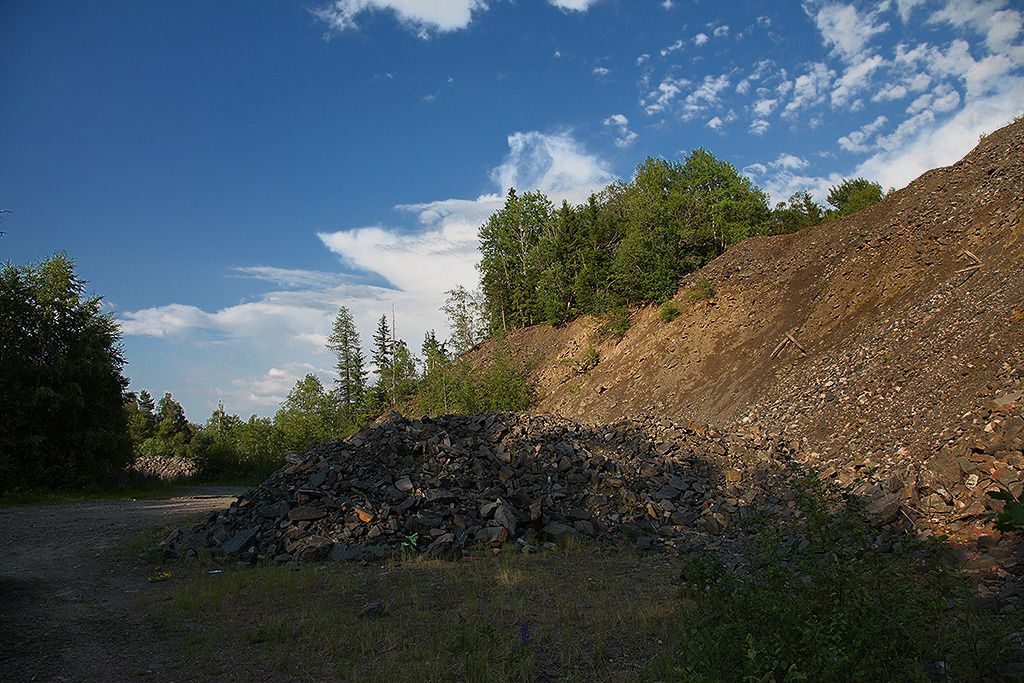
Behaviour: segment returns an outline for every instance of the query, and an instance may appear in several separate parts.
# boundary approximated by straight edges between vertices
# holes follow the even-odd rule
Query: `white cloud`
[[[677,51],[683,48],[684,44],[682,40],[678,39],[670,45],[665,47],[660,50],[660,56],[665,57],[673,52]],[[638,60],[638,64],[640,63]]]
[[[707,75],[703,80],[685,99],[682,116],[683,120],[691,120],[711,107],[721,104],[720,94],[731,85],[727,73],[716,76]]]
[[[883,86],[875,92],[871,99],[872,102],[877,102],[892,101],[904,98],[908,93],[908,89],[904,85],[891,83]]]
[[[849,101],[852,96],[867,87],[872,72],[885,64],[885,60],[879,56],[875,55],[854,63],[848,67],[844,74],[835,81],[833,90],[831,94],[831,102],[833,107],[842,107]]]
[[[906,24],[909,20],[914,8],[926,2],[928,0],[896,0],[897,6],[902,22]]]
[[[281,287],[292,288],[326,288],[337,286],[350,279],[345,274],[310,270],[280,268],[265,266],[247,266],[231,268],[231,276],[267,281]]]
[[[599,0],[549,0],[550,4],[564,11],[586,12],[592,5],[596,4]]]
[[[714,130],[718,130],[724,125],[724,121],[718,116],[716,116],[706,122],[706,126]]]
[[[721,25],[723,26],[718,26],[713,29],[713,33],[714,37],[719,38],[728,36],[731,28],[727,25]]]
[[[358,27],[357,18],[364,13],[376,11],[390,11],[403,23],[423,38],[428,38],[433,33],[444,33],[466,28],[471,22],[475,12],[487,10],[487,3],[483,0],[334,0],[328,4],[311,10],[313,15],[328,25],[328,36]]]
[[[879,21],[879,16],[890,7],[888,1],[883,1],[874,11],[863,14],[853,5],[833,2],[819,3],[805,3],[804,8],[813,17],[824,43],[832,48],[833,53],[845,60],[852,60],[862,56],[866,47],[874,36],[887,30],[890,25],[886,22]]]
[[[957,28],[968,28],[985,37],[986,44],[993,53],[1005,55],[1017,64],[1024,62],[1024,47],[1013,44],[1024,28],[1024,19],[1018,10],[1004,9],[1007,4],[1005,0],[947,0],[943,8],[932,14],[928,19],[928,23],[946,23]]]
[[[842,149],[852,152],[861,153],[869,151],[872,147],[869,142],[885,125],[889,120],[884,116],[880,115],[873,121],[838,139],[838,143]]]
[[[802,109],[821,103],[825,96],[835,75],[834,71],[828,68],[824,63],[819,62],[811,65],[808,71],[795,79],[793,87],[793,98],[786,106],[783,115],[792,118]]]
[[[852,174],[874,179],[885,187],[901,187],[928,169],[951,164],[963,156],[976,145],[980,134],[990,132],[1005,125],[1020,112],[1021,102],[1019,93],[1024,92],[1024,77],[1008,77],[989,95],[967,101],[955,115],[936,126],[921,126],[913,133],[905,133],[902,144],[884,149],[859,165]]]
[[[804,10],[813,17],[824,44],[830,46],[833,53],[847,60],[852,60],[863,55],[864,49],[873,37],[889,29],[889,23],[879,21],[879,15],[889,8],[889,3],[884,1],[873,11],[862,14],[855,6],[836,2],[816,3],[805,2]]]
[[[808,162],[804,159],[795,155],[787,153],[781,153],[775,160],[769,163],[769,166],[773,168],[779,168],[787,170],[802,170],[808,166]]]
[[[662,80],[656,89],[648,93],[646,97],[642,98],[641,103],[646,114],[651,115],[657,114],[663,112],[671,106],[677,96],[681,93],[683,88],[687,87],[691,82],[686,79],[676,79],[669,76]]]
[[[759,117],[764,117],[770,115],[778,103],[778,99],[761,99],[756,102],[753,109],[754,113]]]
[[[699,47],[705,44],[709,41],[709,37],[704,33],[700,32],[693,37],[693,41],[694,45]]]
[[[606,76],[610,73],[610,69],[605,67],[599,66],[592,69],[592,74],[599,78],[602,78]]]
[[[643,53],[636,58],[635,63],[638,67],[639,66],[650,60],[650,55],[647,53]]]
[[[735,89],[738,94],[745,95],[749,93],[751,86],[751,81],[747,78],[745,78],[740,81],[736,85]]]
[[[604,120],[603,125],[614,130],[616,134],[615,145],[622,149],[628,148],[634,143],[638,136],[635,132],[629,129],[629,120],[624,114],[614,114]]]
[[[764,135],[771,126],[770,122],[764,119],[754,119],[748,129],[750,133],[759,136]]]

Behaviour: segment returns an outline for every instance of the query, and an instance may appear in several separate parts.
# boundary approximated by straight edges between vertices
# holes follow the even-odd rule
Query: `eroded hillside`
[[[670,323],[662,322],[654,305],[634,312],[630,329],[622,339],[600,338],[597,320],[587,317],[559,328],[536,326],[511,334],[512,348],[528,365],[540,398],[536,410],[598,423],[645,415],[788,434],[823,455],[868,461],[899,455],[906,462],[918,462],[957,433],[971,428],[973,412],[998,393],[1020,389],[1024,354],[1024,228],[1020,223],[1024,191],[1024,122],[1017,122],[984,138],[976,149],[956,165],[930,171],[868,211],[790,235],[746,240],[682,282],[676,301],[683,312]],[[702,276],[714,283],[715,295],[709,300],[688,301],[685,290]],[[591,346],[599,353],[599,364],[583,373],[578,366]],[[789,332],[797,342],[778,348]],[[486,344],[474,353],[485,357],[491,350]]]

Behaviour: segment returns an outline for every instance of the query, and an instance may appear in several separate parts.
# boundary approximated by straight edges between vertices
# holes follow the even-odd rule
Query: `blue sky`
[[[459,284],[475,287],[476,228],[495,209],[510,184],[578,202],[613,179],[626,179],[646,155],[676,158],[702,146],[745,172],[777,201],[802,188],[822,197],[841,177],[862,176],[899,188],[927,169],[955,162],[986,133],[1024,112],[1024,22],[1019,4],[1005,0],[903,0],[785,3],[634,0],[373,0],[230,2],[10,2],[0,5],[0,207],[13,212],[4,219],[0,258],[23,264],[64,249],[121,322],[132,387],[174,393],[193,420],[202,422],[220,399],[233,412],[272,414],[296,379],[311,371],[330,381],[332,360],[322,345],[338,305],[351,308],[366,342],[378,316],[396,310],[398,333],[416,350],[426,329],[448,334],[439,308],[445,291]]]

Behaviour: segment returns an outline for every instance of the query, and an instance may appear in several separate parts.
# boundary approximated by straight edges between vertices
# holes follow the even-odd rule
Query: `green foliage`
[[[533,398],[525,371],[515,360],[503,344],[500,342],[489,364],[476,371],[465,358],[451,359],[444,351],[443,345],[430,353],[424,348],[424,353],[427,358],[425,374],[419,386],[418,399],[420,409],[423,414],[430,415],[517,411],[526,409],[532,404]]]
[[[831,215],[838,217],[849,215],[880,202],[884,197],[881,185],[876,182],[869,181],[863,178],[845,179],[837,186],[830,188],[827,201],[835,210]]]
[[[672,321],[680,315],[680,310],[677,304],[671,300],[667,300],[659,308],[659,316],[662,321],[667,323]]]
[[[980,680],[992,675],[992,663],[1006,658],[1009,643],[1002,625],[989,620],[949,565],[949,558],[941,546],[917,544],[910,540],[886,555],[873,548],[876,533],[852,499],[836,504],[816,481],[804,481],[798,501],[806,521],[802,526],[767,530],[761,536],[755,557],[761,558],[744,572],[730,571],[715,553],[693,553],[683,558],[679,599],[685,604],[696,602],[700,608],[687,611],[676,639],[675,669],[679,680],[735,680],[768,681],[824,680],[928,680],[928,667],[942,661],[954,680]],[[786,539],[805,538],[802,550]]]
[[[1024,531],[1024,500],[1019,496],[1015,496],[1008,488],[988,494],[991,498],[1003,502],[1004,506],[1002,511],[990,514],[988,518],[999,531]]]
[[[706,300],[713,298],[716,293],[715,285],[707,278],[701,275],[694,284],[687,288],[686,293],[686,299],[691,302]]]
[[[679,280],[745,237],[766,233],[770,227],[766,195],[731,166],[699,148],[680,163],[651,157],[638,166],[630,183],[614,183],[576,208],[566,203],[555,211],[545,196],[537,192],[520,195],[511,189],[505,204],[480,229],[482,306],[490,335],[543,321],[557,325],[585,314],[612,314],[622,322],[621,309],[635,303],[662,301],[676,294]],[[619,335],[625,328],[614,326]]]
[[[366,390],[366,374],[361,343],[351,312],[342,305],[337,312],[327,344],[328,348],[333,351],[336,357],[335,369],[337,373],[335,390],[341,416],[350,421],[355,421]]]
[[[600,363],[600,356],[598,352],[593,346],[589,346],[586,350],[580,357],[575,359],[574,366],[576,370],[579,374],[586,374]]]
[[[126,415],[123,406],[127,379],[121,374],[124,362],[120,345],[120,332],[112,316],[101,312],[101,298],[84,296],[85,282],[75,276],[73,259],[62,253],[35,264],[20,267],[6,262],[0,269],[0,491],[41,487],[79,487],[109,482],[122,472],[132,456]]]
[[[825,218],[825,212],[822,206],[815,201],[807,191],[799,191],[790,196],[788,203],[778,203],[771,213],[769,220],[769,231],[775,235],[796,232],[812,225],[821,223]]]
[[[339,422],[337,404],[316,375],[310,373],[296,383],[275,415],[274,424],[279,431],[285,451],[302,453],[310,448],[313,444],[326,442],[336,437]]]
[[[630,326],[631,322],[630,312],[627,306],[623,305],[619,305],[606,311],[601,317],[602,321],[597,330],[598,334],[602,337],[612,336],[620,339],[624,337]]]
[[[550,230],[552,210],[550,201],[541,192],[528,192],[519,196],[512,187],[508,193],[504,207],[489,218],[479,231],[481,260],[478,266],[481,273],[481,287],[484,298],[484,313],[490,334],[494,334],[534,324],[542,319],[540,302],[537,291],[539,276],[537,249],[542,236]]]
[[[480,317],[480,303],[476,295],[472,294],[464,287],[460,285],[446,293],[447,297],[442,309],[447,318],[451,334],[449,344],[454,355],[459,356],[468,351],[480,341],[483,332]]]

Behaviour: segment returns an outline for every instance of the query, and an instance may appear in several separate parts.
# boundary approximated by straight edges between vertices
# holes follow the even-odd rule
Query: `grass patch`
[[[695,283],[686,289],[685,294],[686,299],[691,302],[695,302],[710,299],[714,297],[716,292],[714,285],[708,278],[702,276],[697,279]]]
[[[667,323],[672,321],[678,317],[681,312],[677,304],[674,301],[670,300],[663,303],[659,308],[659,317],[662,321]]]
[[[614,337],[620,340],[628,332],[631,322],[631,318],[629,308],[624,305],[620,305],[611,308],[601,315],[601,324],[597,329],[598,339],[605,339],[609,337]]]
[[[927,680],[940,667],[955,680],[999,678],[998,666],[1022,657],[1011,635],[1022,627],[1021,616],[983,612],[943,545],[904,541],[888,554],[872,549],[876,533],[865,521],[855,501],[836,501],[810,479],[797,496],[804,519],[798,528],[780,528],[765,522],[747,550],[748,565],[729,570],[728,558],[704,551],[679,557],[573,543],[551,554],[523,555],[510,549],[455,563],[413,557],[376,566],[344,565],[266,566],[208,574],[206,566],[176,567],[171,600],[148,605],[165,638],[198,650],[189,663],[204,662],[203,669],[179,672],[199,680],[215,678],[223,672],[267,671],[305,680],[533,681],[537,679],[643,681]],[[797,532],[806,543],[791,542]]]

